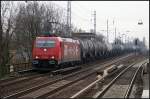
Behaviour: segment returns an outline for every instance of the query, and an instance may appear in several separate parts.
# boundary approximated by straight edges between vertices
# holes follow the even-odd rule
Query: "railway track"
[[[62,75],[58,75],[54,77],[49,77],[49,76],[48,72],[47,74],[43,74],[31,75],[23,77],[15,78],[13,80],[9,80],[9,79],[3,82],[1,82],[0,87],[1,90],[0,91],[1,94],[0,95],[2,97],[8,96],[10,94],[17,93],[17,92],[25,90],[31,87],[34,87],[39,85],[44,84],[48,81],[50,81],[60,78],[64,77]],[[106,59],[108,60],[96,61],[97,62],[82,65],[83,67],[81,68],[85,69],[84,68],[88,69],[92,68],[89,66],[102,62],[100,63],[107,62],[112,59]],[[116,58],[114,59],[119,59],[121,56]]]
[[[47,80],[47,82],[45,83],[40,84],[37,86],[31,87],[27,89],[8,95],[5,95],[4,99],[5,98],[10,98],[23,97],[21,98],[26,97],[31,97],[38,98],[45,97],[50,94],[52,94],[63,88],[73,84],[89,76],[90,75],[95,73],[95,69],[91,69],[93,68],[99,66],[97,65],[93,66],[93,67],[82,70],[81,71],[70,74],[63,77],[58,77],[58,79],[52,80]],[[120,59],[116,60],[114,62],[114,60],[108,63],[104,63],[106,64],[103,63],[103,65],[104,66],[99,67],[99,69],[103,67],[103,68],[116,62],[122,59]],[[127,56],[123,58],[128,58]],[[74,79],[74,81],[71,80]],[[98,64],[101,65],[102,65],[102,64]],[[82,74],[83,76],[80,75]]]
[[[68,87],[63,89],[63,90],[54,94],[48,96],[48,98],[66,98],[70,97],[77,92],[81,90],[89,84],[90,84],[94,81],[96,80],[96,75],[97,77],[96,73],[94,74],[93,74],[89,76],[84,79],[81,80],[76,83],[75,83]],[[115,64],[117,65],[121,64],[125,64],[128,60],[129,59],[122,61],[121,61]],[[107,68],[102,68],[104,69],[100,69],[103,70]]]
[[[39,77],[45,76],[45,75],[49,73],[44,74],[46,73],[42,74],[40,74],[36,72],[32,73],[31,73],[24,75],[20,75],[19,77],[15,77],[8,79],[0,80],[0,87],[3,87],[12,85],[16,83],[18,83],[18,84],[22,82],[28,81]],[[100,62],[104,63],[102,62],[106,62],[112,59],[110,58],[108,59],[99,61],[98,59],[96,62],[82,65],[81,64],[82,68],[87,67],[85,68],[91,67],[89,66],[99,63]],[[55,74],[53,73],[57,74],[61,74],[54,71],[51,72],[48,74],[52,74],[50,73]],[[117,58],[119,58],[118,56]]]
[[[105,80],[104,80],[102,85],[100,86],[103,88],[95,89],[94,88],[95,84],[100,81],[102,81],[102,79],[98,80],[96,80],[87,86],[70,97],[71,98],[77,98],[81,97],[85,98],[86,97],[90,98],[88,97],[97,98],[129,98],[129,96],[137,74],[144,63],[148,61],[147,60],[142,61],[140,60],[141,62],[137,64],[135,63],[133,63],[121,70],[121,71],[117,76],[116,74],[112,76],[109,76],[112,78],[106,77],[105,76]]]
[[[34,72],[34,70],[30,69],[26,70],[24,70],[16,72],[15,71],[15,75],[13,75],[8,78],[4,79],[0,79],[0,85],[3,83],[5,83],[17,81],[17,79],[21,79],[20,78],[22,79],[23,77],[26,78],[30,76],[37,75],[37,72]],[[96,60],[94,63],[98,63],[99,61],[104,62],[110,60],[114,58],[118,58],[123,56],[125,55],[120,55],[122,56],[113,57],[104,59]],[[80,66],[85,67],[84,65],[88,65],[93,64],[93,62],[87,64],[83,64]],[[24,64],[24,63],[23,62],[23,64]]]
[[[30,70],[31,72],[28,72],[24,74],[24,73],[19,73],[20,75],[17,75],[17,77],[11,77],[7,79],[0,80],[0,85],[4,85],[4,82],[6,84],[6,83],[14,84],[10,82],[14,82],[17,83],[17,81],[21,81],[21,78],[24,81],[24,79],[29,80],[30,79],[30,76],[32,77],[32,76],[37,76],[38,77],[37,75],[37,72],[33,72]],[[80,65],[83,69],[84,67],[89,67],[90,65],[93,65],[99,63],[99,62],[105,62],[110,60],[114,58],[116,58],[116,59],[122,57],[122,56],[118,56],[118,57],[111,57],[111,58],[108,58],[104,60],[97,60],[94,63],[93,62],[92,63],[88,63],[88,64],[82,64],[82,65]],[[89,65],[89,66],[88,65]],[[28,78],[29,78],[29,79]]]
[[[3,87],[11,85],[17,83],[19,83],[29,80],[40,77],[45,76],[45,74],[39,74],[35,73],[37,74],[27,75],[23,77],[16,78],[12,80],[11,79],[4,81],[0,83],[0,86],[4,86]],[[47,72],[47,74],[48,74],[48,73]]]
[[[30,69],[30,72],[22,73],[17,73],[17,75],[13,75],[13,77],[10,77],[6,79],[2,79],[0,80],[0,84],[3,83],[15,80],[20,78],[29,76],[33,75],[37,75],[37,73],[36,72],[32,72]]]
[[[104,98],[111,97],[128,98],[129,98],[129,97],[131,90],[131,86],[133,86],[133,83],[138,72],[142,66],[145,62],[141,62],[141,63],[134,65],[132,65],[128,67],[123,71],[115,78],[106,86],[104,88],[101,92],[96,93],[93,97],[95,98],[102,97]],[[124,82],[127,86],[122,86],[120,85]],[[126,75],[126,81],[121,81],[119,80],[123,80],[125,77]],[[114,86],[117,85],[120,84],[119,89],[118,86]],[[112,92],[116,92],[116,94],[112,93]],[[110,96],[110,94],[113,94],[113,95]],[[110,92],[111,90],[111,93]]]
[[[11,85],[16,84],[16,85],[22,83],[27,82],[25,81],[33,80],[40,77],[44,77],[46,75],[50,76],[48,75],[53,74],[61,74],[54,71],[51,72],[42,74],[36,73],[38,72],[31,73],[24,75],[20,75],[20,76],[7,79],[0,80],[0,87],[1,89],[5,87],[11,87]],[[88,66],[85,65],[89,65],[89,66],[92,65],[96,64],[100,62],[105,62],[112,59],[109,59],[111,58],[108,59],[104,61],[105,60],[99,61],[95,61],[97,62],[87,64],[81,65],[83,69],[85,66],[88,67]]]

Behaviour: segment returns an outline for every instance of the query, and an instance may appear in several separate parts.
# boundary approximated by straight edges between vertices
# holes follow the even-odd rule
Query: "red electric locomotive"
[[[32,55],[33,63],[32,61],[33,69],[44,70],[50,70],[54,69],[59,68],[63,65],[65,64],[79,62],[81,61],[80,50],[80,45],[78,40],[74,40],[70,38],[63,38],[55,36],[48,36],[44,37],[36,37],[35,41],[34,42]]]

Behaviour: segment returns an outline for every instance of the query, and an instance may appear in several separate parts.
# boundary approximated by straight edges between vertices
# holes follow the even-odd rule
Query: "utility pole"
[[[67,36],[69,36],[70,38],[71,34],[71,1],[68,1],[67,4]]]
[[[96,36],[96,11],[94,11],[94,32]]]
[[[109,42],[108,31],[108,18],[107,21],[107,42]]]
[[[146,45],[146,41],[145,37],[143,37],[143,41],[144,47]]]
[[[122,33],[118,32],[118,37],[121,42],[119,43],[122,44],[123,43],[122,40],[121,34]]]
[[[92,30],[94,31],[90,31],[96,35],[96,12],[94,9],[94,14],[92,10],[92,15],[91,22],[93,18],[94,25],[92,22],[94,30],[93,28]],[[94,19],[93,17],[94,15]]]
[[[130,42],[129,39],[129,35],[128,38],[128,44]]]
[[[116,39],[116,26],[115,28],[115,41]]]
[[[126,40],[126,35],[124,35],[125,37],[125,44],[126,42],[127,38]]]
[[[113,18],[113,29],[115,27],[114,33],[115,37],[115,41],[116,39],[116,28],[114,24],[115,24],[115,20]]]
[[[114,34],[113,32],[114,36],[114,42],[115,40],[115,33],[114,22],[114,18],[113,20],[113,24]]]
[[[126,38],[123,39],[123,35],[125,38],[125,34],[122,34],[122,42],[125,43],[127,42],[125,42]]]

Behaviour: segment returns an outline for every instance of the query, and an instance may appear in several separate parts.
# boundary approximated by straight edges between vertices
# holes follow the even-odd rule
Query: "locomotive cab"
[[[33,61],[32,60],[33,69],[35,69],[39,68],[41,69],[40,70],[45,68],[47,71],[47,69],[49,66],[51,70],[53,67],[57,67],[58,63],[59,65],[59,60],[61,59],[60,55],[61,57],[61,52],[59,51],[60,49],[60,41],[59,37],[36,37],[36,41],[35,39],[32,53],[32,57]],[[41,68],[39,67],[43,67]]]

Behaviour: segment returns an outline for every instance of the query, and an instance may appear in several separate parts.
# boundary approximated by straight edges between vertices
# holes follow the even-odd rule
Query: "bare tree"
[[[7,1],[1,1],[1,22],[0,29],[1,33],[0,34],[0,70],[1,76],[5,74],[6,70],[7,69],[6,64],[9,63],[9,62],[12,57],[11,55],[10,57],[9,50],[9,46],[12,36],[14,32],[14,27],[15,29],[14,23],[15,13],[17,10],[14,6],[13,2]]]
[[[29,60],[30,58],[31,60],[32,45],[34,44],[32,44],[36,36],[42,35],[41,34],[41,33],[46,31],[47,32],[61,33],[63,30],[62,26],[64,21],[62,15],[63,17],[63,11],[61,9],[50,3],[48,4],[40,4],[36,1],[32,2],[28,2],[25,6],[25,3],[21,3],[19,6],[19,11],[16,17],[16,22],[15,27],[16,25],[15,32],[16,42],[19,47],[22,53],[24,51],[28,53]]]
[[[52,32],[59,35],[60,36],[64,36],[66,31],[66,20],[65,11],[59,7],[54,4],[53,5],[50,1],[48,4],[41,4],[37,1],[28,1],[27,3],[23,2],[19,4],[15,7],[14,5],[13,7],[13,2],[7,1],[2,1],[1,4],[1,12],[0,37],[0,73],[4,74],[3,71],[5,71],[5,65],[10,61],[11,57],[9,53],[10,47],[15,49],[19,51],[23,57],[25,52],[27,53],[29,60],[27,61],[30,61],[31,57],[32,47],[35,37],[41,35],[44,31],[48,32]],[[73,28],[73,31],[72,32],[75,30]],[[73,26],[71,27],[74,28]]]
[[[38,6],[40,5],[36,2],[31,2],[26,5],[23,3],[22,2],[19,6],[19,11],[16,17],[16,24],[15,24],[16,26],[15,31],[16,43],[18,44],[21,51],[22,53],[23,51],[26,52],[28,55],[29,59],[31,59],[32,44],[34,39],[35,39],[35,37],[39,35],[41,31],[41,26],[42,22],[41,21],[43,13],[43,9],[42,6]]]

